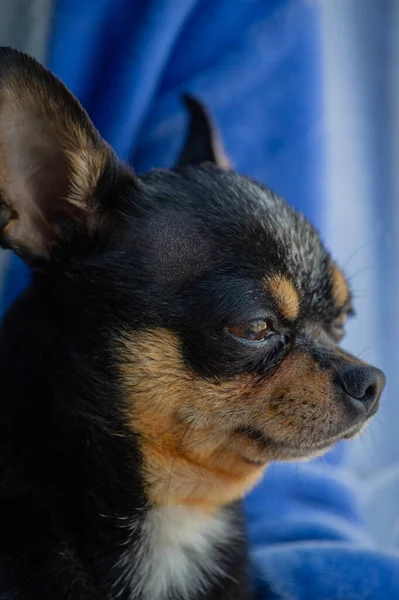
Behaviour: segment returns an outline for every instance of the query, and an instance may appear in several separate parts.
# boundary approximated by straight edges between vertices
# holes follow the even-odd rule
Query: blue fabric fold
[[[272,465],[262,481],[245,502],[254,578],[259,600],[367,600],[395,599],[399,597],[399,554],[377,550],[365,527],[359,508],[358,482],[343,466],[345,451],[341,443],[324,459],[298,464],[289,463]]]
[[[254,572],[258,600],[394,600],[398,599],[399,581],[398,556],[383,552],[378,552],[346,542],[330,542],[310,541],[299,543],[269,545],[254,549]]]

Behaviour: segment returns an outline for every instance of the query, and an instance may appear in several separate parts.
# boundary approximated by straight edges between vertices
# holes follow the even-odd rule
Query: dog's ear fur
[[[85,226],[92,221],[96,208],[93,197],[100,179],[113,155],[112,151],[102,139],[80,104],[57,78],[30,57],[8,48],[0,48],[0,242],[3,247],[12,248],[26,259],[48,259],[59,234],[59,223],[68,219]]]
[[[211,162],[224,169],[231,169],[231,164],[224,152],[219,136],[218,132],[212,120],[204,106],[195,98],[188,95],[184,95],[183,100],[189,113],[189,130],[182,150],[176,166],[195,165],[207,162]]]

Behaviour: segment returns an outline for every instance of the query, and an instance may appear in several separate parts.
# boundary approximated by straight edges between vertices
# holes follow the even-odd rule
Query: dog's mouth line
[[[310,453],[329,449],[334,444],[341,440],[349,440],[361,433],[367,423],[362,422],[361,424],[357,424],[345,429],[334,435],[308,444],[300,442],[296,445],[292,445],[273,439],[259,429],[248,427],[237,427],[234,432],[239,438],[248,440],[254,443],[260,450],[265,452],[271,449],[276,450],[280,449],[285,452]],[[264,464],[266,460],[251,459],[243,456],[244,459],[254,464]]]

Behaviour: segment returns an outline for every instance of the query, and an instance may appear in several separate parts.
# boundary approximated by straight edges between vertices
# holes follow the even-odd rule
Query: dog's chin
[[[344,440],[352,440],[356,438],[364,432],[367,427],[369,423],[370,419],[368,419],[360,425],[356,425],[358,426],[352,428],[343,435],[342,438]]]
[[[250,443],[249,447],[243,448],[239,451],[241,458],[250,464],[262,466],[272,461],[309,460],[321,456],[327,452],[338,442],[344,440],[352,440],[361,434],[367,426],[367,421],[348,428],[332,436],[308,442],[302,439],[296,443],[293,439],[288,443],[273,439],[267,433],[254,429],[240,428],[236,432]]]

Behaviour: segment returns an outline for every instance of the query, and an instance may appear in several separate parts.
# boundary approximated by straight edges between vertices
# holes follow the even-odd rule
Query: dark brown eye
[[[270,326],[266,321],[262,320],[254,320],[240,325],[229,328],[228,332],[234,336],[242,340],[253,342],[261,342],[265,340],[273,332]]]

